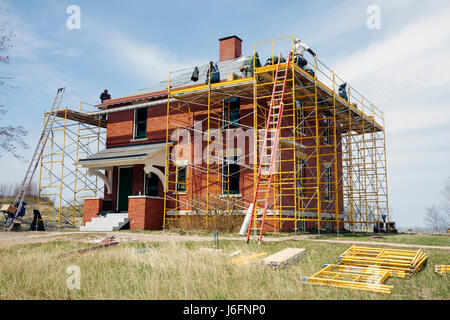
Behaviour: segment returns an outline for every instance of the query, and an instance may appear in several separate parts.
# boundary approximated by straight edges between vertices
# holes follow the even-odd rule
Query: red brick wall
[[[130,229],[135,229],[158,230],[162,229],[163,223],[163,219],[164,199],[159,199],[153,198],[142,196],[144,197],[129,197],[129,211],[128,213],[130,221]]]
[[[114,113],[109,114],[108,119],[107,142],[107,147],[116,147],[120,146],[142,144],[154,142],[165,142],[166,138],[166,118],[167,106],[164,105],[148,107],[147,134],[147,139],[143,141],[133,141],[133,124],[134,112],[133,110]],[[188,188],[188,193],[191,198],[199,197],[196,195],[205,195],[207,188],[205,174],[192,170],[190,167],[187,172],[191,184]],[[241,179],[240,184],[242,197],[247,202],[251,201],[253,192],[253,169],[246,169],[241,172]],[[143,165],[133,166],[133,186],[132,195],[144,194],[144,178]],[[196,121],[202,121],[206,116],[205,106],[191,105],[191,113],[190,118],[186,118],[186,113],[181,113],[172,117],[188,121],[192,124]],[[253,102],[241,99],[241,116],[245,118],[242,123],[249,126],[253,126],[253,117],[249,116],[245,117],[246,114],[253,111]],[[117,207],[117,195],[118,170],[114,167],[113,174],[113,195],[105,195],[105,199],[108,198],[113,200],[112,209]],[[311,168],[309,175],[304,182],[307,183],[315,183],[315,159],[313,156],[307,166]],[[340,135],[338,132],[338,175],[337,180],[339,181],[342,174]],[[208,188],[210,193],[222,193],[222,187],[220,182],[211,182]],[[320,150],[322,161],[331,161],[330,148],[322,146]],[[230,38],[223,41],[223,50],[225,55],[226,48],[230,49],[234,45],[239,42],[236,38]],[[338,185],[339,201],[339,212],[342,212],[343,206],[342,182]],[[301,143],[310,146],[315,144],[315,137],[305,137]],[[314,199],[304,206],[312,209],[317,207],[317,202]],[[286,196],[285,203],[293,204],[293,196]],[[306,191],[305,196],[311,197],[314,191]],[[333,202],[329,207],[330,211],[334,211],[335,205]],[[327,205],[322,196],[322,208],[325,208]],[[180,195],[179,200],[184,201],[186,196]],[[191,209],[182,205],[181,210],[187,210]],[[202,148],[205,149],[207,142],[203,141]],[[249,147],[246,143],[246,152],[249,153]],[[205,132],[207,124],[205,122],[203,129]],[[172,204],[168,203],[168,208],[173,208]],[[169,189],[175,189],[172,184]],[[191,148],[192,154],[195,148]],[[331,191],[334,191],[334,184]]]
[[[108,114],[107,131],[107,135],[106,146],[107,148],[157,142],[165,142],[166,138],[166,123],[167,105],[159,105],[155,106],[147,107],[147,140],[133,141],[134,110],[122,111]]]
[[[85,199],[84,202],[84,207],[83,224],[84,224],[91,221],[93,217],[94,218],[97,217],[97,214],[102,211],[103,205],[103,199],[97,198],[99,199]]]

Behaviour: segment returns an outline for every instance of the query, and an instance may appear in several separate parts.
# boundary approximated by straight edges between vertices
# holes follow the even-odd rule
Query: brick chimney
[[[232,59],[240,57],[242,53],[242,39],[241,39],[235,35],[231,36],[219,39],[220,57],[219,61],[223,61]]]

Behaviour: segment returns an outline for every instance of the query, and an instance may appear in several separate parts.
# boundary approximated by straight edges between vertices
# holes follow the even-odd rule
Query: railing
[[[346,82],[347,82],[346,92],[348,100],[348,105],[356,109],[367,116],[371,117],[379,125],[383,126],[384,115],[382,111],[353,87],[345,80],[337,74],[316,56],[316,58],[309,54],[306,56],[307,64],[304,69],[308,68],[315,72],[316,79],[319,85],[321,84],[339,96],[339,87]],[[167,90],[170,82],[170,90],[206,85],[210,83],[209,76],[214,72],[210,72],[210,64],[199,65],[169,72],[169,81],[160,82],[157,86],[159,90]],[[270,40],[255,43],[253,47],[253,70],[255,70],[256,61],[255,56],[257,52],[262,66],[266,64],[268,58],[278,56],[280,51],[284,57],[289,57],[289,51],[293,52],[294,48],[294,36],[287,36]],[[216,63],[220,76],[220,81],[227,80],[227,76],[232,73],[241,76],[240,68],[247,57],[243,57],[231,60]],[[197,81],[191,81],[197,66],[198,72],[196,75]]]
[[[346,91],[348,99],[348,104],[367,116],[372,117],[374,121],[382,126],[384,117],[383,112],[355,89],[346,81],[338,75],[322,61],[316,57],[314,57],[308,53],[309,57],[305,57],[307,61],[307,64],[304,69],[308,68],[315,72],[315,76],[317,81],[327,87],[332,92],[339,96],[339,87],[346,82],[347,82]],[[288,57],[290,49],[293,53],[294,47],[294,36],[288,36],[255,43],[253,49],[253,56],[256,52],[264,66],[264,61],[262,58],[276,56],[281,52],[284,57]]]

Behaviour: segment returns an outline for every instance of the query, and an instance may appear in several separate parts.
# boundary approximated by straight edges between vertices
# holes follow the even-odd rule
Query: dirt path
[[[175,233],[157,233],[153,234],[143,233],[121,232],[53,232],[41,233],[37,232],[5,233],[0,233],[0,245],[5,246],[39,243],[58,241],[65,241],[69,240],[76,241],[88,241],[114,235],[120,242],[203,242],[212,241],[212,236],[190,235],[182,235]],[[300,236],[280,237],[265,237],[264,242],[302,241],[335,243],[353,245],[351,244],[364,245],[371,245],[387,247],[410,248],[429,249],[450,250],[450,246],[442,246],[396,243],[369,241],[360,241],[329,239],[312,239],[307,235],[298,235]],[[220,240],[240,241],[244,241],[243,237],[221,237]]]

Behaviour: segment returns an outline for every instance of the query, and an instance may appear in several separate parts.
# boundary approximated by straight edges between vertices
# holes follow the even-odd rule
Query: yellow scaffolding
[[[86,169],[74,164],[80,159],[92,155],[105,146],[106,121],[98,117],[89,116],[82,107],[87,105],[80,102],[78,111],[71,110],[66,108],[57,110],[55,118],[49,116],[49,112],[44,113],[44,124],[49,118],[54,120],[48,141],[40,158],[39,191],[37,209],[41,212],[42,220],[58,228],[62,226],[74,227],[76,223],[82,221],[83,213],[84,199],[88,197],[97,197],[103,190],[103,184],[99,183],[98,178],[89,176]]]
[[[393,286],[383,284],[391,275],[391,271],[377,268],[334,265],[326,265],[325,268],[321,270],[312,276],[301,279],[309,283],[332,286],[335,287],[355,289],[380,293],[390,294]]]

